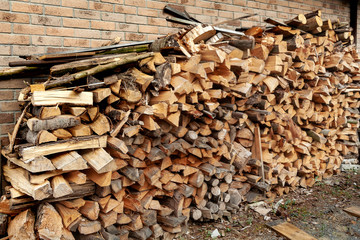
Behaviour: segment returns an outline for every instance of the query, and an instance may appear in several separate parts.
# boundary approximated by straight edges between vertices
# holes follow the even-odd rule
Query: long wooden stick
[[[232,19],[224,21],[218,23],[212,24],[212,26],[216,26],[224,24],[238,20],[246,19],[247,18],[258,15],[256,12],[255,14],[251,14],[247,15]]]
[[[169,21],[180,23],[187,25],[199,25],[200,23],[195,22],[183,19],[172,17],[167,17],[166,20]],[[216,27],[213,28],[216,30],[216,31],[230,34],[244,36],[245,34],[241,32],[236,31],[222,28]]]
[[[265,183],[265,179],[264,166],[262,150],[260,133],[260,129],[258,123],[255,128],[254,134],[256,139],[257,142],[258,140],[258,148],[260,148],[256,150],[260,151],[258,153],[260,158],[261,164],[261,170],[262,178],[262,182]]]
[[[17,134],[21,123],[29,106],[30,106],[30,103],[28,103],[25,107],[17,122],[11,135],[9,140],[9,151],[12,152],[16,137]]]
[[[142,59],[153,56],[155,54],[151,52],[149,53],[144,53],[139,55],[120,58],[117,61],[102,65],[97,66],[90,69],[78,72],[65,77],[59,78],[55,80],[49,81],[44,84],[46,89],[57,87],[62,85],[67,84],[72,82],[86,77],[92,75],[108,70],[110,70],[122,65],[129,63],[135,62]]]
[[[127,47],[140,45],[149,44],[150,44],[154,41],[141,41],[143,42],[139,42],[125,43],[116,45],[106,46],[95,48],[88,48],[80,50],[73,51],[59,52],[51,54],[45,55],[49,57],[52,55],[57,55],[64,54],[62,55],[69,54],[79,53],[90,52],[96,52],[101,51],[110,50],[118,48],[122,48]],[[39,54],[42,55],[44,54]]]
[[[19,74],[26,72],[36,70],[40,68],[36,67],[32,67],[22,66],[24,67],[7,68],[0,70],[0,78],[3,77],[7,77]]]

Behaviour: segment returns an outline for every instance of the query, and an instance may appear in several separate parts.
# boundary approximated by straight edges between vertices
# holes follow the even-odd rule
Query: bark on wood
[[[135,62],[141,59],[149,57],[153,55],[153,53],[143,53],[145,54],[141,54],[134,56],[130,56],[118,59],[116,61],[102,65],[97,66],[90,69],[75,73],[68,76],[50,81],[45,84],[45,85],[47,89],[56,87],[64,85],[91,75],[93,75],[104,71],[113,69],[119,66],[129,63]]]

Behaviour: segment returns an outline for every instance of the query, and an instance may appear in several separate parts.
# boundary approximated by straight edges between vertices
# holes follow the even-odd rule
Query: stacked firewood
[[[322,21],[320,10],[306,15],[301,14],[285,24],[270,20],[276,26],[269,29],[254,27],[247,30],[242,36],[222,34],[211,26],[198,24],[182,30],[177,34],[162,38],[145,47],[146,53],[129,53],[102,55],[87,52],[82,54],[83,60],[73,61],[69,53],[42,56],[34,62],[48,66],[58,61],[65,63],[51,66],[49,80],[41,84],[34,84],[22,90],[19,98],[24,110],[10,138],[10,144],[2,153],[9,161],[3,169],[4,175],[9,184],[3,205],[9,206],[1,212],[17,215],[9,223],[8,232],[15,239],[33,239],[37,236],[46,239],[142,239],[163,237],[167,239],[185,231],[188,220],[215,220],[237,212],[242,201],[253,199],[257,191],[266,192],[269,198],[280,195],[298,187],[312,186],[317,181],[337,173],[344,156],[357,155],[358,97],[356,81],[360,80],[358,57],[350,38],[341,37],[339,30],[349,29],[339,25],[335,30],[331,21]],[[14,71],[2,70],[3,76],[39,68],[25,66]]]

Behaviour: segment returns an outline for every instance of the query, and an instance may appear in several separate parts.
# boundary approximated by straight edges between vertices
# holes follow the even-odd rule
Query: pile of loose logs
[[[188,220],[215,220],[238,212],[241,201],[249,201],[264,191],[271,198],[299,187],[310,187],[317,181],[337,173],[344,157],[358,154],[357,147],[358,107],[360,71],[357,54],[349,38],[344,38],[333,26],[332,21],[322,21],[320,10],[306,15],[301,14],[287,23],[265,30],[259,27],[249,28],[243,37],[220,35],[212,26],[196,25],[182,30],[177,34],[156,40],[149,49],[158,49],[162,52],[126,53],[91,57],[51,66],[49,80],[41,84],[33,84],[21,91],[19,98],[24,110],[10,137],[10,145],[1,152],[9,161],[3,168],[4,175],[9,184],[0,211],[15,216],[11,219],[7,233],[17,239],[85,239],[170,238],[185,231]],[[65,59],[61,54],[42,56],[39,61]]]

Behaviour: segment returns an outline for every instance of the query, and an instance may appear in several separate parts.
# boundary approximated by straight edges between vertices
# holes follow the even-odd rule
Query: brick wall
[[[0,68],[6,66],[8,62],[18,60],[17,56],[59,51],[63,49],[75,49],[99,46],[107,40],[120,36],[124,42],[129,41],[136,41],[151,40],[171,32],[176,32],[179,25],[167,22],[162,11],[163,7],[169,3],[183,7],[194,17],[205,23],[216,23],[253,13],[259,14],[244,21],[235,21],[227,27],[249,27],[255,25],[264,25],[262,19],[269,17],[283,21],[301,13],[322,9],[324,18],[339,19],[343,21],[349,21],[349,1],[341,0],[223,0],[215,1],[203,0],[85,0],[0,0]],[[6,134],[11,131],[19,112],[19,108],[16,101],[19,89],[25,86],[26,79],[13,79],[0,82],[0,134],[3,144],[7,144]]]

